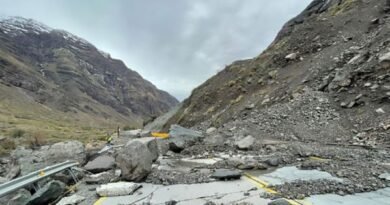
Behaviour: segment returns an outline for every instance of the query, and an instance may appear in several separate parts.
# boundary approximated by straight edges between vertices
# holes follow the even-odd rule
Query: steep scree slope
[[[389,132],[390,124],[388,116],[390,109],[390,74],[389,69],[390,47],[390,0],[314,0],[304,11],[295,18],[286,23],[272,44],[260,55],[252,59],[237,61],[228,66],[222,71],[194,90],[191,96],[185,100],[182,107],[166,124],[178,123],[185,126],[199,126],[204,129],[209,126],[240,127],[246,126],[250,133],[250,125],[256,125],[252,135],[267,134],[271,137],[282,136],[291,131],[296,137],[315,137],[332,141],[338,137],[358,134],[357,138],[372,138],[389,141],[385,134]],[[284,114],[279,110],[286,110]]]

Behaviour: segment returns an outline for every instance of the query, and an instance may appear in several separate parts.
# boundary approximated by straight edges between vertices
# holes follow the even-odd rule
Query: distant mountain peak
[[[157,116],[167,111],[178,103],[176,99],[165,92],[158,89],[151,83],[143,78],[136,72],[128,68],[122,61],[110,58],[110,54],[98,49],[92,44],[85,40],[64,30],[50,28],[44,24],[34,20],[21,17],[1,17],[0,22],[0,89],[6,90],[0,96],[8,94],[11,96],[20,91],[24,93],[17,102],[26,101],[23,105],[16,108],[34,106],[37,110],[42,105],[56,111],[68,114],[78,120],[87,118],[103,124],[122,124],[126,123],[140,125],[144,119]],[[26,95],[32,101],[39,104],[27,104]],[[15,109],[8,111],[14,113]],[[83,120],[82,123],[90,123]]]
[[[50,33],[53,29],[45,25],[44,24],[34,20],[16,16],[12,16],[10,17],[0,17],[0,27],[2,30],[2,32],[6,34],[17,35],[24,33],[33,33],[37,34],[46,33]]]

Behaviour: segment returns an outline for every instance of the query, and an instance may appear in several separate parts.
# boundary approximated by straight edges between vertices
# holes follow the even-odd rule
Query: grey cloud
[[[0,0],[1,5],[0,14],[7,15],[16,15],[35,19],[55,28],[67,30],[86,39],[102,50],[109,52],[112,56],[123,60],[131,69],[135,70],[158,87],[167,91],[180,99],[187,97],[193,88],[199,85],[225,66],[235,60],[253,57],[257,55],[269,45],[283,24],[288,20],[299,13],[305,6],[309,4],[310,0],[280,0],[276,1],[262,0],[194,0],[190,1],[178,0],[166,0],[162,1],[150,0],[118,0],[112,1],[98,0],[92,1],[82,0],[37,0],[33,1],[17,0]]]

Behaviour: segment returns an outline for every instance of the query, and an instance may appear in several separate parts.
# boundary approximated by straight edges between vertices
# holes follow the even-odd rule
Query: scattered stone
[[[264,162],[267,164],[271,166],[278,166],[280,163],[280,159],[275,157],[273,158],[268,159]]]
[[[115,160],[113,157],[106,155],[102,155],[91,161],[87,163],[84,167],[87,171],[94,173],[100,173],[109,170],[113,169],[115,166]]]
[[[30,199],[28,203],[28,205],[37,205],[48,204],[53,201],[55,200],[62,195],[65,191],[66,185],[63,183],[59,181],[51,181],[44,186],[35,193],[33,195]]]
[[[274,200],[268,203],[268,205],[290,205],[290,203],[284,199],[277,199],[275,200]]]
[[[390,52],[388,53],[387,53],[379,57],[379,62],[381,66],[381,67],[385,69],[390,68]]]
[[[242,139],[235,143],[236,147],[241,150],[248,150],[252,149],[255,142],[255,138],[250,135],[248,135],[248,136]]]
[[[31,193],[25,189],[22,189],[18,190],[16,195],[11,198],[8,202],[7,205],[27,205],[31,197]]]
[[[119,182],[115,183],[111,183],[99,186],[96,189],[97,194],[102,197],[119,196],[131,195],[132,194],[138,189],[143,186],[139,184],[134,183],[130,182]]]
[[[385,110],[384,112],[383,108],[378,108],[378,110],[377,108],[375,112],[379,114],[385,114]]]
[[[239,170],[220,169],[218,169],[211,175],[211,179],[212,178],[219,180],[229,180],[240,179],[242,174]]]
[[[378,178],[383,179],[389,181],[390,181],[390,173],[384,173],[378,176],[380,177]]]
[[[346,108],[348,104],[347,102],[341,102],[340,105],[342,108]]]
[[[244,109],[251,110],[255,108],[255,104],[251,103],[253,104],[250,104],[244,107],[246,108]]]
[[[151,172],[152,164],[154,157],[152,153],[149,150],[147,146],[139,141],[129,141],[124,148],[119,151],[116,160],[118,166],[121,170],[122,174],[122,179],[130,181],[135,181],[137,182],[143,180]]]
[[[140,129],[134,129],[136,130],[131,130],[121,131],[119,135],[120,135],[120,137],[132,138],[139,137],[140,137],[142,130]]]
[[[214,127],[211,127],[206,130],[206,134],[210,134],[216,131],[218,129]]]
[[[85,200],[86,198],[82,196],[75,194],[74,195],[67,197],[62,198],[56,205],[76,205]]]
[[[329,89],[331,90],[335,90],[341,87],[348,87],[352,82],[351,78],[351,74],[350,71],[346,70],[338,70],[334,78],[330,84],[329,85]]]
[[[380,20],[379,18],[375,18],[371,20],[371,24],[379,24]]]
[[[212,135],[205,138],[204,142],[206,145],[215,146],[220,146],[224,145],[225,142],[225,138],[220,134],[215,134],[217,135]]]
[[[290,53],[292,54],[288,54],[285,58],[285,59],[290,60],[296,60],[298,58],[298,54],[296,53]]]

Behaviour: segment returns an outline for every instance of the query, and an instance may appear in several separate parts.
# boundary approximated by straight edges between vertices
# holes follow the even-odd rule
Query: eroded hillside
[[[71,135],[84,130],[106,129],[110,127],[114,130],[116,126],[129,126],[134,127],[141,126],[143,121],[166,112],[177,103],[176,99],[165,92],[158,89],[152,84],[144,79],[136,72],[127,68],[122,61],[111,58],[109,54],[102,52],[88,42],[65,31],[52,29],[33,20],[16,17],[0,20],[0,82],[1,96],[0,105],[1,109],[0,114],[1,125],[3,132],[8,132],[15,127],[30,130],[47,130],[55,132],[57,138],[69,131]]]
[[[226,126],[228,122],[233,123],[252,118],[253,123],[247,122],[241,126],[249,127],[254,123],[263,126],[250,129],[257,135],[266,132],[268,137],[278,136],[285,131],[302,137],[315,133],[318,139],[325,139],[332,141],[341,136],[349,136],[363,132],[364,138],[378,138],[379,142],[387,141],[384,133],[389,127],[388,113],[390,109],[389,104],[390,98],[389,51],[390,36],[389,1],[383,0],[342,0],[322,1],[318,0],[312,2],[300,15],[286,23],[272,44],[260,55],[252,59],[236,61],[193,91],[192,95],[187,99],[179,112],[167,124],[177,123],[187,126],[195,126],[202,122],[204,128],[211,126]],[[306,96],[312,96],[309,101],[300,101]],[[326,104],[326,108],[320,107],[317,103]],[[286,113],[278,112],[280,109],[286,109]],[[334,113],[329,116],[323,113]],[[276,116],[277,112],[284,116]],[[266,126],[275,122],[274,126]],[[288,127],[286,130],[282,129],[283,126]]]

